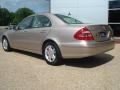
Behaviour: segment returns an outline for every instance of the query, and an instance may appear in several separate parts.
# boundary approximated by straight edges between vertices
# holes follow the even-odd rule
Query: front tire
[[[4,37],[2,40],[2,46],[5,52],[6,51],[8,51],[6,52],[11,51],[11,49],[7,38]]]
[[[51,42],[49,42],[45,44],[43,50],[43,55],[47,63],[54,66],[59,65],[62,63],[61,53],[58,47],[55,43]]]

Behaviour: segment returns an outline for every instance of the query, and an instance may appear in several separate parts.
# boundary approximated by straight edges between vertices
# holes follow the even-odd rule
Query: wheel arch
[[[4,37],[5,38],[7,39],[10,46],[11,48],[11,44],[9,38],[8,39],[7,35],[2,35],[2,39],[1,37],[2,41]]]
[[[42,55],[43,53],[43,49],[45,44],[49,42],[52,42],[57,45],[57,46],[60,51],[62,57],[61,48],[60,50],[60,45],[56,40],[50,39],[48,39],[44,41],[42,45]]]
[[[4,37],[5,38],[7,39],[7,36],[3,35],[2,37],[2,41]]]

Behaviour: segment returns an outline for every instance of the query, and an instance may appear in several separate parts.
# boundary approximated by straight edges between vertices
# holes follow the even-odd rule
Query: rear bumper
[[[114,45],[114,41],[99,42],[86,42],[82,41],[84,42],[79,43],[81,42],[77,43],[74,43],[70,44],[72,43],[66,44],[62,44],[60,48],[61,49],[62,57],[67,59],[68,58],[82,58],[96,55],[102,53],[106,52],[113,49],[115,44]]]

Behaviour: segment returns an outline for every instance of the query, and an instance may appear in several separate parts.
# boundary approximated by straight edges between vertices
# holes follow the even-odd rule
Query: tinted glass
[[[57,14],[55,14],[56,16],[66,23],[71,24],[84,24],[82,22],[78,20],[68,16]]]
[[[112,9],[116,8],[120,8],[120,0],[112,0],[114,1],[109,1],[109,8]]]
[[[31,26],[34,16],[30,16],[32,17],[28,17],[23,20],[18,26],[18,27],[21,31],[23,29],[27,29],[31,28]]]
[[[120,23],[120,10],[109,10],[109,22],[116,23]]]
[[[115,36],[120,36],[120,0],[110,0],[109,3],[109,10],[110,8],[109,13],[109,23],[111,27],[113,30]]]
[[[36,16],[36,17],[33,23],[32,27],[36,28],[35,27],[37,28],[42,27],[50,27],[51,26],[51,22],[49,18],[45,16],[41,15],[40,15]]]

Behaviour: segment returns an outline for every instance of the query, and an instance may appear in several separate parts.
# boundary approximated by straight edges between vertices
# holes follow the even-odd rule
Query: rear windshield
[[[68,16],[57,14],[55,14],[56,16],[66,23],[71,24],[84,24],[82,22],[78,20]]]

